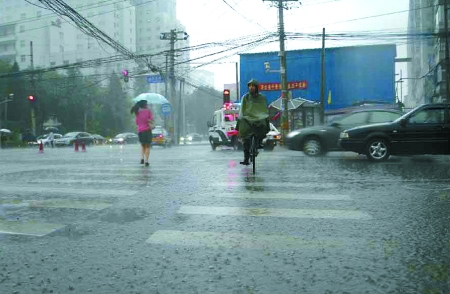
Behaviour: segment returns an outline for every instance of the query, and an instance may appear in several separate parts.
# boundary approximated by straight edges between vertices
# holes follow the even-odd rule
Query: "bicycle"
[[[249,158],[252,164],[252,169],[254,175],[256,172],[256,158],[258,154],[258,146],[259,148],[258,140],[255,134],[252,134],[250,138],[250,151],[249,149],[250,154],[250,158]]]

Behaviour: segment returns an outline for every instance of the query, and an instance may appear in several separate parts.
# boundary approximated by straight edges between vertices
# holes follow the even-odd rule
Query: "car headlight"
[[[345,131],[344,131],[340,133],[340,138],[349,138],[349,134]]]
[[[123,138],[119,138],[118,140],[119,142],[123,142],[125,140]]]

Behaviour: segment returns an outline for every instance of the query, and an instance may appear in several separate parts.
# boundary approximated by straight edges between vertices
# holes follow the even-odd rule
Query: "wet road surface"
[[[69,148],[46,149],[42,155],[34,149],[0,149],[0,293],[450,293],[449,274],[450,238],[449,230],[450,186],[450,156],[393,157],[385,163],[370,163],[363,157],[350,153],[332,153],[325,157],[313,158],[277,146],[273,152],[261,152],[257,159],[257,175],[252,175],[251,168],[239,165],[243,153],[230,150],[212,150],[206,143],[163,149],[155,146],[151,151],[149,168],[139,165],[139,145],[95,146],[84,152],[75,152]]]

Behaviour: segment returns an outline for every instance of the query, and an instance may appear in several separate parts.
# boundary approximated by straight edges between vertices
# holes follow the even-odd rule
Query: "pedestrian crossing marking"
[[[182,206],[177,213],[188,214],[211,215],[249,216],[279,217],[296,218],[322,218],[345,219],[371,219],[370,215],[361,211],[352,209],[290,209],[268,208],[255,208],[233,207],[223,207],[201,206]]]
[[[29,180],[25,183],[37,184],[41,183],[50,184],[82,184],[80,185],[87,184],[119,184],[117,185],[124,184],[131,184],[135,185],[140,184],[144,182],[149,184],[153,184],[158,183],[155,181],[149,182],[149,179],[154,178],[153,176],[143,176],[143,178],[133,178],[121,180],[117,179],[106,180],[98,179],[89,179],[87,175],[86,177],[81,177],[77,179],[43,179]],[[70,187],[66,190],[79,189],[74,187]]]
[[[50,233],[56,230],[63,228],[65,225],[61,224],[45,223],[41,223],[34,221],[10,220],[4,220],[0,219],[0,234],[8,234],[21,235],[36,236],[41,237]]]
[[[289,193],[215,193],[214,196],[228,198],[256,199],[280,199],[301,200],[352,200],[349,195],[331,194],[311,194]]]
[[[131,196],[137,193],[137,190],[109,189],[94,189],[74,187],[67,187],[63,188],[57,187],[47,187],[39,185],[22,185],[21,186],[13,185],[0,185],[0,193],[5,194],[21,193],[22,194],[26,193],[45,194],[56,193],[60,194],[79,195],[93,195],[116,196]],[[43,180],[39,180],[35,183],[41,182]],[[52,181],[55,183],[55,180]]]
[[[214,186],[231,188],[258,187],[265,187],[288,188],[306,188],[310,187],[319,188],[334,188],[338,187],[338,184],[332,183],[319,183],[315,182],[293,183],[267,182],[262,181],[260,182],[237,182],[231,181],[229,182],[225,182],[213,183],[210,185]]]
[[[319,239],[309,240],[298,236],[286,235],[259,234],[231,233],[205,232],[194,232],[170,230],[158,230],[147,239],[145,243],[154,244],[159,244],[179,246],[188,246],[218,248],[233,248],[256,249],[297,249],[338,248],[344,245],[344,240],[328,239]]]
[[[35,208],[66,208],[77,209],[98,210],[102,210],[111,206],[111,203],[105,201],[95,200],[77,200],[55,199],[51,199],[49,200],[35,200],[29,201],[29,206]]]

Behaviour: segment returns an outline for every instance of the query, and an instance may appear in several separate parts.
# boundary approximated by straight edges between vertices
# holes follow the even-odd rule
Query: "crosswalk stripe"
[[[289,193],[230,193],[225,193],[214,193],[214,197],[234,198],[251,199],[280,199],[303,200],[351,200],[351,197],[349,195],[331,194],[311,194]]]
[[[148,184],[156,184],[158,181],[148,181],[154,177],[144,178],[122,179],[123,180],[115,179],[108,180],[100,179],[89,179],[82,177],[75,179],[43,179],[29,180],[25,182],[27,183],[38,184],[42,183],[59,184],[72,184],[77,183],[82,185],[85,184],[106,184],[125,185],[129,184],[136,185],[144,182]],[[67,190],[76,189],[73,187],[71,187]],[[166,181],[168,179],[163,179]],[[97,191],[96,189],[92,191]]]
[[[280,217],[303,218],[322,218],[345,219],[371,219],[370,215],[361,211],[352,209],[290,209],[268,208],[255,208],[233,207],[195,206],[181,206],[178,213],[187,214],[212,215],[246,216],[271,217]]]
[[[352,242],[336,239],[318,239],[310,240],[296,236],[283,235],[232,233],[204,232],[193,232],[170,230],[158,230],[147,239],[145,243],[154,244],[160,244],[182,246],[210,247],[215,248],[236,248],[259,249],[296,249],[300,248],[304,249],[337,248],[343,247],[344,243],[352,244]]]
[[[332,183],[320,183],[314,182],[294,183],[290,183],[270,182],[263,182],[265,181],[257,182],[239,182],[232,181],[228,182],[224,182],[212,183],[211,186],[226,187],[254,187],[254,186],[258,187],[262,187],[293,188],[306,188],[311,187],[330,188],[334,188],[338,186],[338,184]]]
[[[56,230],[63,228],[65,225],[61,224],[45,223],[40,223],[36,221],[6,220],[0,220],[0,234],[6,234],[23,235],[36,236],[40,237],[48,234]]]
[[[110,202],[99,200],[81,200],[59,199],[31,200],[0,200],[0,205],[8,205],[14,207],[20,207],[43,208],[67,208],[76,209],[97,210],[101,210],[109,207],[112,205]]]
[[[2,185],[0,188],[0,193],[8,194],[15,193],[29,193],[50,194],[52,193],[76,195],[94,195],[117,196],[130,196],[136,194],[137,190],[109,189],[92,189],[69,187],[65,188],[55,187],[47,187],[40,185],[23,185],[19,186],[7,185]],[[37,183],[41,183],[40,179]],[[52,183],[55,183],[54,179]],[[51,181],[45,182],[50,183]]]

